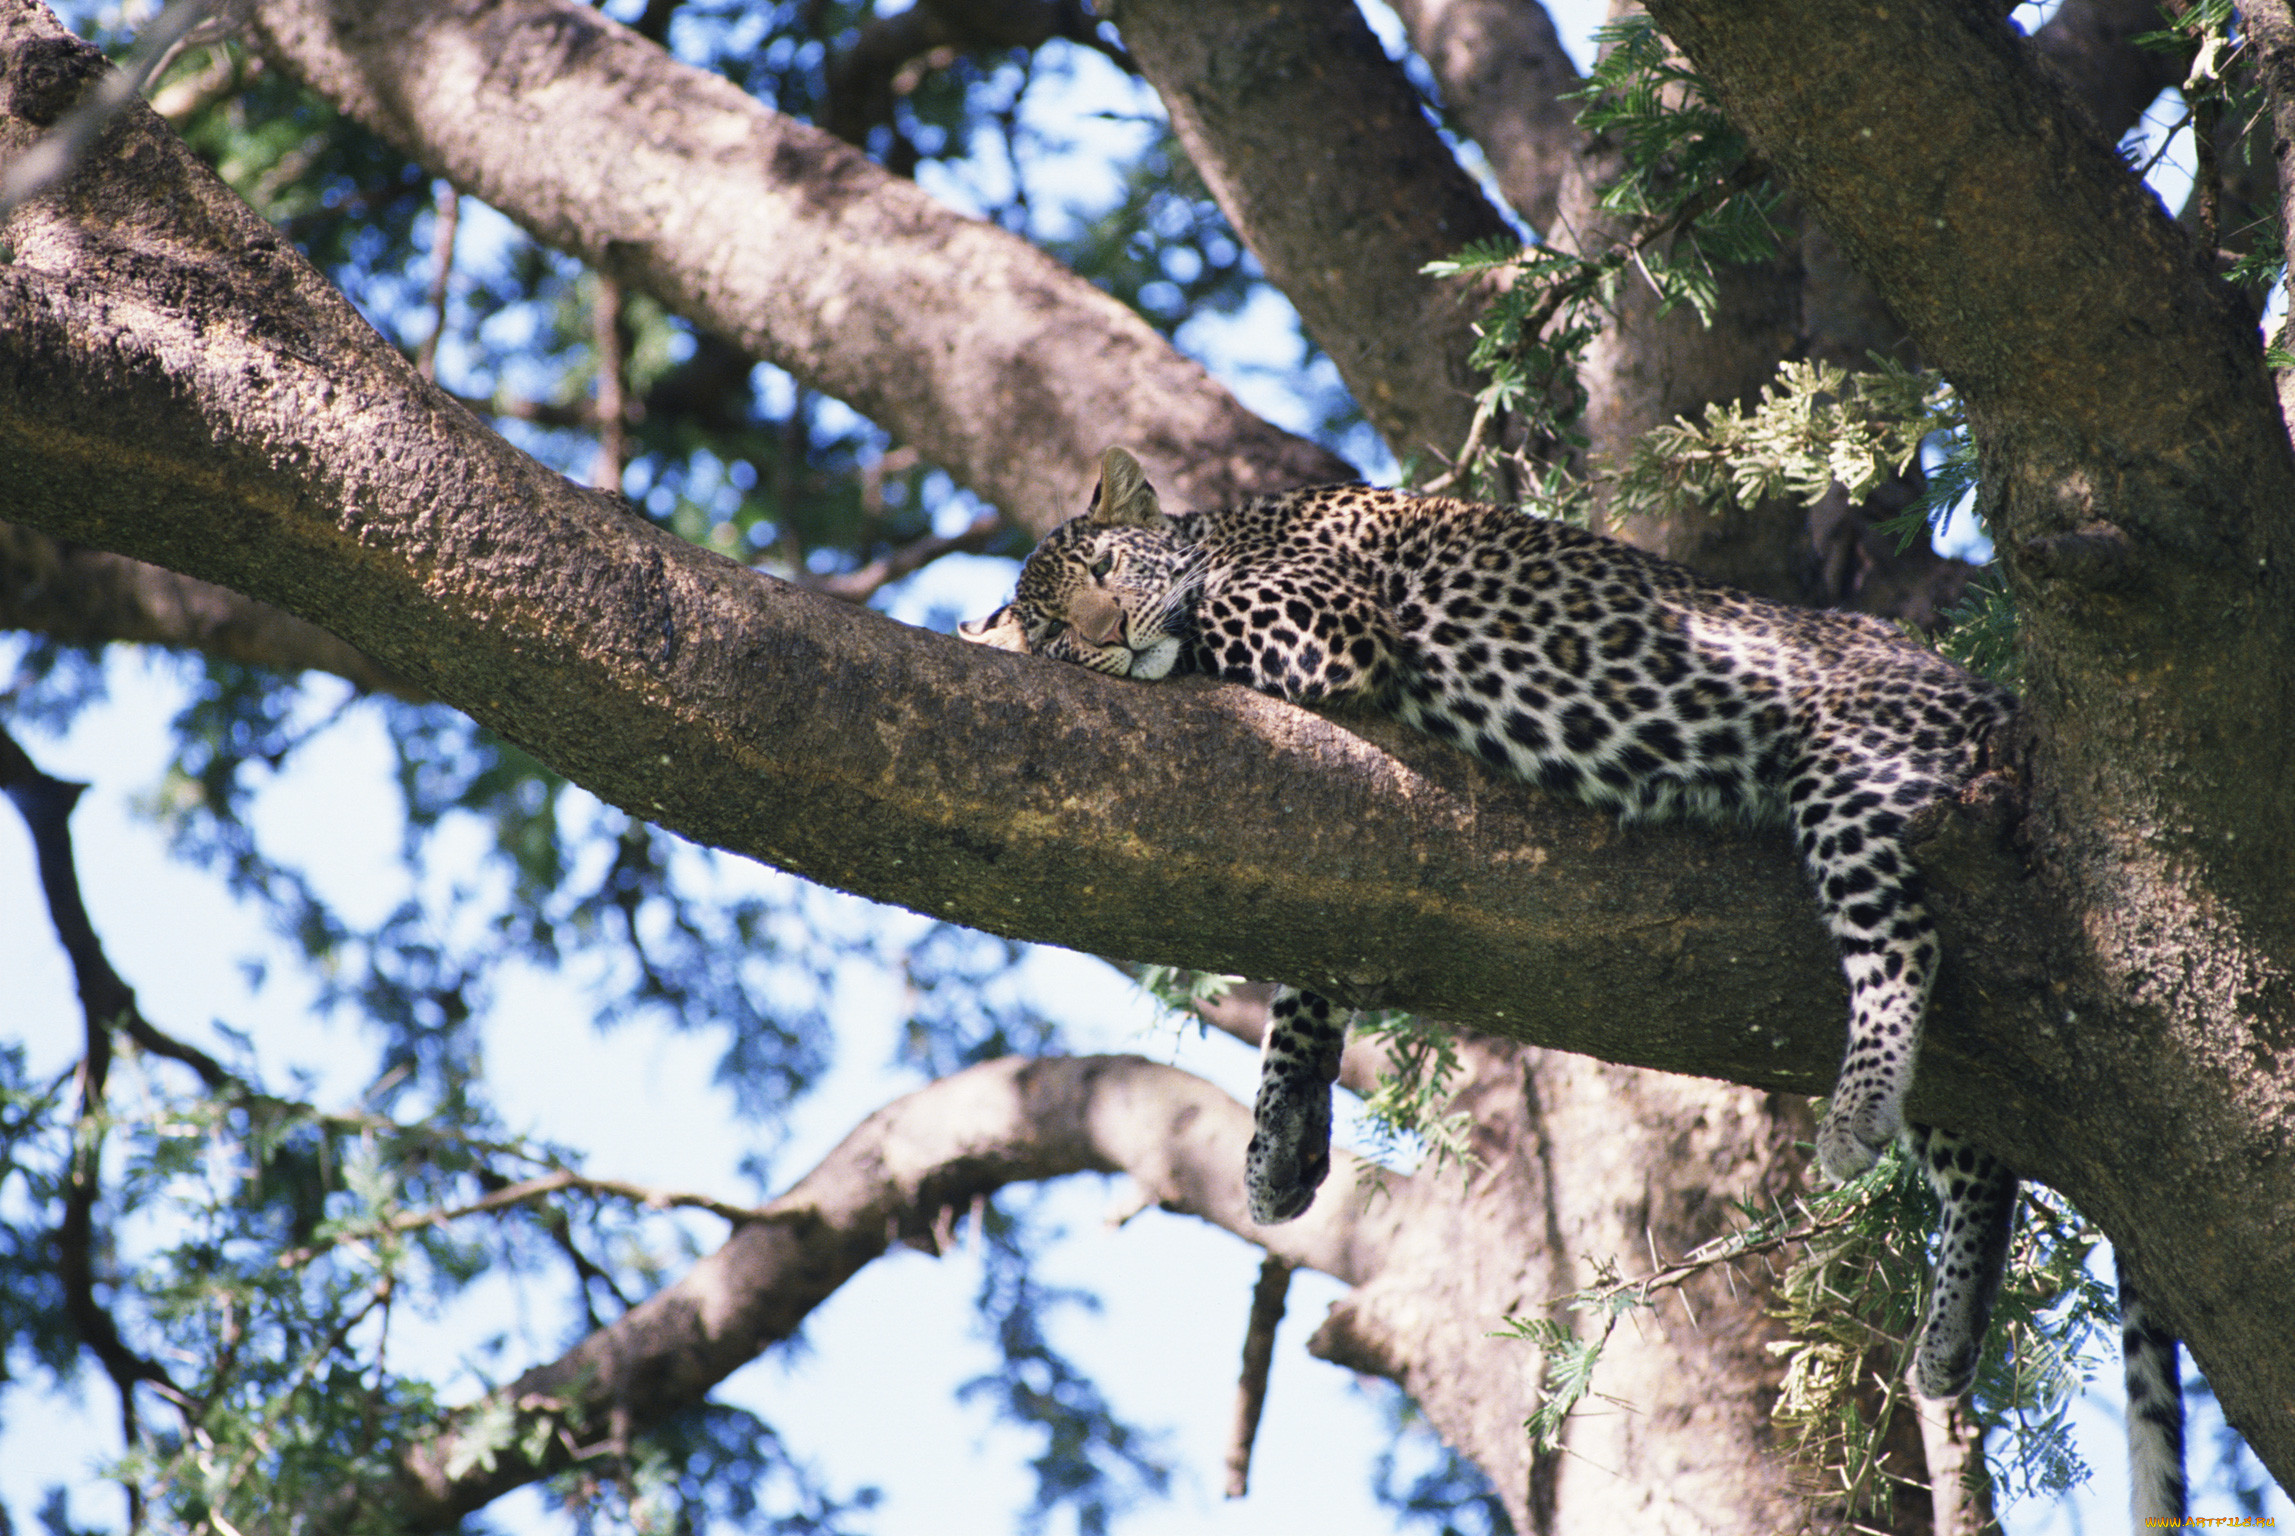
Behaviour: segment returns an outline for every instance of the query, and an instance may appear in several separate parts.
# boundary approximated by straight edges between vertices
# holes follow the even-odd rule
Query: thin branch
[[[437,382],[437,355],[447,324],[451,273],[455,258],[459,221],[459,193],[452,183],[442,179],[435,183],[432,246],[433,272],[426,300],[433,324],[417,351],[415,364],[425,379]]]
[[[1265,1247],[1288,1267],[1307,1265],[1359,1284],[1383,1265],[1396,1202],[1411,1198],[1412,1181],[1393,1177],[1376,1215],[1350,1201],[1324,1199],[1299,1220],[1265,1231],[1250,1224],[1237,1174],[1249,1128],[1249,1111],[1218,1089],[1176,1069],[1125,1056],[1030,1061],[1008,1057],[951,1075],[877,1111],[789,1191],[737,1227],[724,1246],[683,1277],[551,1363],[532,1370],[447,1421],[436,1436],[411,1452],[392,1502],[392,1517],[411,1526],[447,1523],[508,1491],[567,1467],[620,1419],[633,1434],[686,1407],[769,1345],[795,1334],[812,1310],[895,1241],[927,1242],[941,1211],[960,1209],[1003,1185],[1087,1171],[1129,1172],[1166,1208],[1204,1218]],[[509,1444],[549,1444],[538,1466],[511,1454],[482,1461],[456,1456],[463,1427],[507,1407],[519,1420]],[[1340,1167],[1332,1182],[1348,1188],[1353,1170]],[[376,1508],[371,1490],[361,1495],[363,1512]]]
[[[207,40],[208,59],[202,66],[153,92],[149,98],[154,111],[179,129],[199,113],[249,88],[263,77],[265,69],[261,56],[222,46],[220,40]],[[187,45],[197,45],[212,26],[212,20],[184,39]],[[154,81],[164,71],[154,71]]]
[[[1283,1316],[1293,1267],[1272,1253],[1263,1259],[1252,1297],[1236,1401],[1236,1409],[1226,1461],[1225,1496],[1232,1500],[1247,1495],[1252,1450],[1265,1401],[1277,1328]]]
[[[518,1206],[566,1189],[613,1196],[653,1209],[687,1208],[704,1210],[736,1224],[759,1218],[763,1213],[760,1208],[730,1204],[705,1195],[654,1188],[624,1181],[592,1178],[562,1170],[511,1184],[462,1205],[399,1213],[382,1221],[347,1227],[322,1242],[284,1252],[276,1262],[282,1270],[298,1268],[346,1242],[440,1226],[474,1215],[488,1214]]]
[[[1867,1202],[1850,1201],[1834,1214],[1811,1217],[1797,1225],[1771,1229],[1758,1226],[1722,1234],[1671,1263],[1661,1263],[1652,1245],[1653,1270],[1639,1278],[1614,1280],[1574,1294],[1575,1298],[1603,1304],[1631,1293],[1644,1302],[1658,1292],[1677,1289],[1698,1275],[1748,1257],[1770,1253],[1839,1230],[1857,1218]],[[1554,1304],[1573,1299],[1559,1297]]]
[[[798,585],[850,602],[863,602],[882,588],[951,553],[984,553],[1009,531],[1011,525],[1000,512],[993,510],[980,513],[966,529],[952,536],[928,535],[901,546],[853,571],[826,575],[800,571]]]
[[[73,965],[82,1007],[85,1045],[79,1069],[80,1105],[74,1124],[64,1207],[55,1234],[56,1267],[65,1295],[65,1311],[82,1343],[99,1361],[118,1394],[123,1444],[134,1448],[140,1437],[134,1387],[143,1380],[173,1387],[165,1369],[130,1348],[110,1311],[96,1296],[94,1212],[101,1196],[102,1116],[115,1028],[139,1018],[132,992],[105,958],[81,896],[66,818],[86,786],[59,780],[41,772],[15,740],[0,729],[0,786],[24,820],[34,846],[39,878],[51,919]],[[131,1481],[123,1483],[130,1530],[140,1527],[143,1515],[141,1490]]]
[[[1929,1473],[1933,1536],[1978,1536],[1995,1527],[1992,1491],[1983,1456],[1984,1427],[1976,1422],[1965,1399],[1926,1399],[1909,1380],[1906,1400],[1918,1423],[1926,1466]]]

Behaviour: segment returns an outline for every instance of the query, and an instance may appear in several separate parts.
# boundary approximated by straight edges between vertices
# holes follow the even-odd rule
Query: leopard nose
[[[1118,602],[1096,591],[1081,594],[1071,605],[1070,620],[1079,634],[1094,645],[1108,645],[1119,639],[1123,631],[1123,610]]]

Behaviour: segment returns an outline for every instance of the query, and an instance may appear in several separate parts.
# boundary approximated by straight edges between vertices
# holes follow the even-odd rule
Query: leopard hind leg
[[[1331,1090],[1338,1075],[1346,1025],[1327,998],[1285,987],[1276,993],[1262,1045],[1260,1079],[1254,1110],[1254,1130],[1246,1156],[1245,1182],[1251,1219],[1267,1226],[1290,1220],[1307,1210],[1330,1168]]]
[[[1915,1356],[1915,1382],[1925,1396],[1943,1398],[1959,1397],[1971,1384],[2005,1270],[2019,1181],[2008,1167],[1960,1134],[1917,1125],[1908,1127],[1904,1139],[1909,1152],[1919,1161],[1941,1205],[1930,1299]]]

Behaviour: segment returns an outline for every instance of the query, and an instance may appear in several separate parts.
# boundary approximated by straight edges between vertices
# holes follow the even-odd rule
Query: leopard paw
[[[1320,1086],[1298,1094],[1271,1084],[1262,1089],[1255,1111],[1255,1129],[1246,1154],[1245,1184],[1251,1219],[1260,1226],[1289,1221],[1307,1210],[1330,1169],[1329,1145],[1331,1124],[1330,1089]]]
[[[1838,1094],[1818,1130],[1816,1140],[1817,1159],[1822,1176],[1835,1184],[1846,1183],[1870,1169],[1903,1128],[1901,1105],[1877,1095],[1856,1101]]]

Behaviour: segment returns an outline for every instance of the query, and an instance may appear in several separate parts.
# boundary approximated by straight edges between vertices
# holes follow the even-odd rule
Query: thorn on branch
[[[1247,1495],[1250,1461],[1266,1395],[1277,1328],[1283,1316],[1293,1266],[1271,1254],[1263,1260],[1252,1297],[1236,1401],[1236,1412],[1226,1463],[1225,1497],[1236,1500]]]

